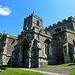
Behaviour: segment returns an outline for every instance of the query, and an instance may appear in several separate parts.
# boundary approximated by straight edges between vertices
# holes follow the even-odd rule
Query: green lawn
[[[71,75],[75,75],[75,68],[72,68],[71,71]]]
[[[43,74],[38,72],[28,71],[20,69],[15,68],[12,68],[5,70],[2,72],[0,72],[0,75],[45,75],[47,74]]]
[[[45,68],[48,67],[57,67],[68,66],[75,65],[75,63],[66,63],[66,64],[54,65],[49,65],[45,66]]]

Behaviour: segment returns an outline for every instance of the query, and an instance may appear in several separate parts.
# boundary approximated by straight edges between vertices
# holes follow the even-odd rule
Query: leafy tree
[[[2,33],[0,33],[0,39],[2,37]]]

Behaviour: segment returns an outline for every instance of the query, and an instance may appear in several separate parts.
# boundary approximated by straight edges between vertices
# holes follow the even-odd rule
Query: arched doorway
[[[22,56],[22,66],[25,67],[27,66],[27,62],[26,61],[28,57],[27,56],[29,44],[27,39],[24,39],[21,44]]]

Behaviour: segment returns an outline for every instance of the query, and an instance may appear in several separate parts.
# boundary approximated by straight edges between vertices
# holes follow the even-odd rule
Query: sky
[[[25,18],[31,14],[33,13],[33,7],[34,9],[35,15],[37,15],[43,19],[43,28],[48,27],[48,26],[58,22],[59,21],[63,21],[61,20],[66,19],[71,16],[73,16],[74,18],[75,14],[75,0],[0,0],[0,33],[3,33],[4,31],[5,30],[7,34],[13,35],[16,36],[21,33],[21,32],[23,29],[24,18]]]

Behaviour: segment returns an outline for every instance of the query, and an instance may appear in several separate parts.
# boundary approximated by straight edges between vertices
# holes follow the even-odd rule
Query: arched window
[[[45,44],[45,54],[50,55],[51,55],[51,44],[50,40],[46,39]]]

